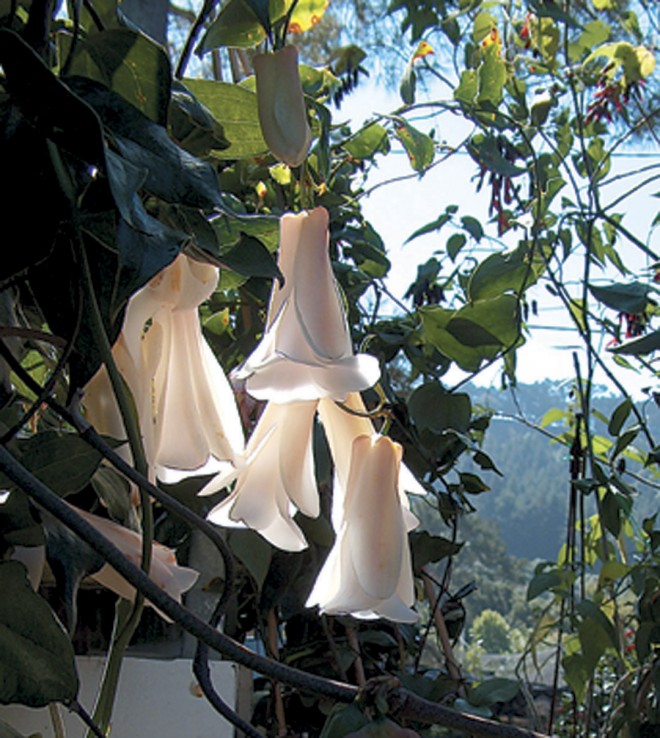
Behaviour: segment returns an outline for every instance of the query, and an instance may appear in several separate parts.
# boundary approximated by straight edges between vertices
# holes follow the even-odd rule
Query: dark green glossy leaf
[[[454,233],[447,241],[447,253],[454,262],[456,257],[465,245],[467,240],[464,234],[460,233]]]
[[[462,433],[466,433],[468,429],[471,415],[471,404],[469,396],[464,393],[449,393],[437,382],[429,382],[415,389],[408,400],[408,411],[414,423],[420,431],[430,430],[437,434],[447,430],[452,430]]]
[[[42,526],[29,502],[28,498],[22,490],[14,488],[4,503],[0,505],[0,539],[9,545],[26,546],[36,546],[44,544],[44,536]],[[0,483],[5,490],[13,486],[12,482],[3,475],[0,475]]]
[[[649,305],[649,295],[652,289],[647,285],[638,282],[628,283],[615,283],[604,287],[592,285],[589,286],[589,290],[594,297],[601,303],[614,310],[630,314],[641,314],[645,312]]]
[[[356,704],[350,704],[346,706],[340,705],[335,706],[325,722],[320,738],[344,738],[348,735],[357,731],[369,724],[369,720]]]
[[[30,472],[51,489],[61,496],[65,496],[78,492],[90,481],[102,458],[101,454],[90,446],[78,435],[53,431],[45,431],[28,439],[21,443],[21,461]]]
[[[498,677],[481,682],[477,687],[470,689],[469,696],[470,704],[478,706],[490,706],[497,702],[508,702],[514,699],[520,690],[520,683],[514,680]]]
[[[60,147],[73,154],[82,162],[101,168],[105,156],[99,120],[91,108],[53,75],[40,57],[15,33],[6,29],[0,29],[0,62],[6,76],[6,86],[14,101],[25,117],[40,133]]]
[[[630,414],[633,406],[631,401],[628,397],[625,401],[618,405],[612,414],[608,426],[608,432],[613,436],[618,436],[623,426]]]
[[[492,137],[480,133],[473,136],[468,145],[468,151],[477,163],[483,166],[490,171],[504,176],[513,177],[524,174],[527,170],[525,168],[518,166],[503,155],[496,139]]]
[[[451,220],[451,214],[448,212],[444,212],[435,220],[418,229],[410,236],[406,239],[405,243],[408,243],[417,237],[438,231],[448,222]]]
[[[426,531],[412,532],[409,537],[415,572],[419,574],[422,568],[429,563],[434,563],[455,555],[459,552],[464,543],[456,543],[442,536],[432,535]]]
[[[93,81],[78,77],[69,79],[68,84],[95,109],[113,135],[114,142],[120,154],[133,165],[147,171],[144,189],[167,202],[176,203],[208,210],[223,208],[223,201],[219,188],[215,171],[211,165],[194,157],[179,147],[169,136],[165,128],[152,121],[114,92]]]
[[[242,236],[238,244],[221,253],[220,260],[224,266],[245,277],[252,277],[273,278],[281,276],[274,258],[260,241],[250,236]]]
[[[120,95],[156,123],[166,126],[172,74],[168,57],[163,48],[141,33],[125,28],[111,28],[97,33],[79,42],[69,71],[71,75],[84,77],[97,81]]]
[[[468,298],[472,301],[496,297],[506,292],[521,294],[529,287],[536,283],[538,279],[545,270],[545,262],[539,257],[530,253],[529,246],[523,242],[519,247],[512,251],[492,254],[478,264],[470,276],[467,289]]]
[[[608,350],[615,354],[633,355],[638,356],[648,354],[660,348],[660,329],[646,335],[631,339],[615,346],[609,347]]]
[[[232,551],[251,575],[260,590],[268,573],[272,556],[273,550],[263,538],[253,531],[249,530],[230,530],[227,535],[227,540]]]
[[[75,699],[78,689],[78,680],[74,662],[73,647],[67,635],[51,609],[43,599],[33,591],[27,579],[25,568],[20,563],[2,561],[0,565],[0,643],[0,704],[19,703],[33,707],[41,707],[53,702],[65,702]]]

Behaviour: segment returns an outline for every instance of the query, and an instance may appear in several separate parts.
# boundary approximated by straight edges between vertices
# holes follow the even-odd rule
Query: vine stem
[[[101,357],[108,374],[126,433],[136,470],[144,476],[148,476],[148,464],[145,454],[135,406],[131,393],[116,365],[112,352],[112,348],[96,295],[85,244],[82,239],[78,215],[76,189],[58,148],[54,143],[49,141],[48,149],[57,179],[68,204],[73,249],[78,263],[82,285],[82,299],[87,307]],[[125,605],[120,601],[117,605],[114,631],[93,719],[103,732],[108,732],[123,656],[139,623],[144,605],[144,597],[138,589],[134,603]],[[154,527],[151,503],[147,495],[141,487],[139,491],[141,509],[142,537],[141,566],[144,573],[150,572]],[[86,738],[93,738],[91,730]]]
[[[256,654],[206,623],[166,593],[146,575],[142,569],[126,559],[118,549],[31,473],[4,447],[0,447],[0,469],[33,500],[69,528],[99,554],[124,578],[170,618],[178,623],[189,633],[229,659],[291,686],[345,703],[352,702],[359,693],[356,687],[314,675]],[[491,736],[495,738],[543,738],[542,734],[459,712],[419,697],[402,688],[396,688],[389,694],[393,716],[453,728],[472,736]]]

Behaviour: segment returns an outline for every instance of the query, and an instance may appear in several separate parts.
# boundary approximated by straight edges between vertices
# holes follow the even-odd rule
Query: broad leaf
[[[215,81],[186,79],[183,84],[205,106],[221,129],[222,133],[229,145],[225,148],[213,150],[214,157],[224,159],[235,159],[257,156],[266,152],[268,148],[263,138],[259,121],[256,94],[252,91],[237,85]]]
[[[19,703],[32,707],[41,707],[53,702],[65,702],[75,698],[78,690],[78,677],[75,669],[73,647],[63,628],[46,602],[33,591],[27,579],[25,568],[19,562],[3,561],[0,566],[0,655],[0,704]]]

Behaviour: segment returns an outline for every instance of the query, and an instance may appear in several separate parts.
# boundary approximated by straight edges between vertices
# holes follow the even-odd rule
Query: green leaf
[[[143,34],[126,28],[106,29],[79,41],[69,72],[73,76],[77,75],[97,81],[120,95],[156,123],[166,126],[172,75],[168,56],[162,47]]]
[[[615,354],[633,355],[638,356],[648,354],[660,348],[660,330],[656,330],[649,334],[634,338],[615,346],[609,347],[608,350]]]
[[[237,244],[243,234],[258,239],[272,254],[276,251],[279,243],[279,218],[272,216],[244,215],[246,216],[220,216],[212,221],[212,225],[218,238],[219,245],[222,253],[226,252],[228,248]]]
[[[211,114],[221,130],[230,146],[213,151],[214,156],[221,159],[234,159],[255,157],[266,152],[268,148],[263,138],[259,121],[256,93],[241,86],[217,81],[197,79],[186,79],[183,84]]]
[[[3,561],[0,565],[0,652],[0,704],[19,703],[32,707],[41,707],[53,702],[66,702],[74,699],[78,691],[78,680],[75,668],[73,646],[63,628],[46,602],[33,591],[27,579],[25,568],[19,562]]]
[[[454,98],[460,102],[468,106],[474,104],[477,96],[479,85],[479,80],[477,70],[473,69],[469,69],[462,72],[458,86],[454,89]]]
[[[409,158],[410,163],[413,169],[419,173],[423,173],[433,162],[435,154],[435,146],[432,138],[426,134],[420,131],[402,118],[396,118],[395,135],[404,147]]]
[[[420,431],[429,430],[437,434],[441,433],[447,430],[452,430],[462,433],[466,433],[468,429],[471,415],[471,404],[469,395],[462,393],[448,393],[439,382],[429,382],[415,389],[408,400],[408,410],[413,421]]]
[[[618,436],[624,424],[629,416],[633,406],[631,401],[628,397],[612,412],[608,426],[608,432],[613,436]]]
[[[86,486],[95,472],[102,458],[101,454],[90,446],[80,437],[72,433],[60,433],[56,431],[44,431],[21,443],[21,461],[26,468],[48,487],[61,496],[66,496],[80,491]]]
[[[204,35],[197,49],[198,54],[206,53],[216,48],[227,46],[243,48],[251,48],[262,42],[266,37],[266,30],[249,5],[242,0],[229,0],[224,6]],[[277,1],[270,4],[269,18],[272,23],[282,16],[284,8],[282,3]]]
[[[465,371],[477,371],[484,360],[494,359],[503,349],[515,346],[521,341],[519,312],[516,298],[510,295],[501,295],[497,298],[481,300],[466,305],[456,312],[438,307],[426,307],[418,309],[422,319],[422,337],[433,345],[445,356],[454,361]]]
[[[484,57],[483,61],[478,68],[478,80],[477,103],[480,105],[488,104],[496,108],[502,100],[504,86],[507,79],[506,65],[500,54],[499,49],[497,44],[492,44],[485,49]]]
[[[217,122],[211,113],[193,94],[184,84],[177,80],[173,85],[169,108],[168,121],[170,134],[179,145],[194,156],[205,157],[212,151],[220,151],[228,148],[230,144],[225,135],[223,127]]]
[[[461,472],[459,476],[461,484],[467,494],[480,494],[484,492],[490,491],[491,488],[487,486],[479,476],[471,473]]]
[[[479,243],[484,234],[483,228],[479,220],[470,216],[463,216],[461,219],[462,227]]]
[[[261,589],[268,573],[272,557],[273,550],[263,538],[253,531],[249,530],[236,530],[232,529],[227,532],[227,539],[232,552],[245,567],[254,580],[260,590]]]
[[[119,95],[92,81],[78,77],[69,79],[68,84],[87,102],[95,109],[113,134],[114,142],[120,154],[135,166],[148,172],[143,188],[168,203],[175,203],[208,210],[223,209],[224,201],[219,189],[216,172],[211,165],[194,157],[179,147],[169,136],[165,128],[156,124],[131,105],[125,102]]]
[[[347,141],[342,144],[342,148],[347,152],[352,159],[359,160],[369,159],[379,152],[386,153],[389,149],[389,141],[386,129],[381,125],[374,123],[362,129]]]
[[[324,725],[321,733],[320,738],[344,738],[350,734],[354,733],[369,724],[369,720],[356,704],[352,703],[346,706],[342,705],[337,705],[333,708]]]
[[[545,592],[550,590],[554,590],[562,585],[563,580],[560,574],[556,571],[542,571],[535,574],[528,586],[527,595],[527,602],[532,601]]]
[[[649,305],[649,295],[651,291],[651,287],[638,282],[628,283],[614,283],[610,285],[602,287],[593,285],[589,285],[589,290],[594,297],[601,303],[614,310],[630,314],[643,314]]]
[[[28,498],[22,490],[14,488],[0,507],[0,540],[7,544],[21,546],[39,546],[45,543],[43,528],[36,516],[36,512],[31,506]],[[12,484],[3,474],[0,482],[4,489],[11,488]]]
[[[275,259],[260,241],[250,236],[242,236],[239,243],[227,250],[222,250],[220,260],[224,266],[243,276],[269,278],[281,277]]]
[[[434,563],[455,555],[459,552],[464,543],[456,543],[442,536],[432,535],[426,531],[412,532],[409,537],[413,561],[413,565],[415,572],[420,573],[422,568],[429,563]]]
[[[514,680],[503,678],[493,678],[479,684],[477,687],[470,689],[469,696],[470,704],[477,706],[490,706],[497,702],[508,702],[514,699],[520,690],[520,684]]]
[[[410,236],[406,239],[405,243],[408,243],[417,237],[438,231],[448,222],[451,220],[451,214],[446,211],[435,220],[418,229]]]
[[[525,290],[536,283],[545,270],[545,262],[535,254],[531,257],[529,246],[523,242],[518,248],[509,252],[491,254],[474,269],[470,276],[467,289],[468,300],[474,301],[482,299],[494,298],[506,292],[513,292],[517,294],[523,294]]]
[[[414,67],[414,60],[411,60],[406,66],[400,81],[399,91],[402,101],[407,105],[413,105],[415,101],[416,77],[416,73]]]
[[[521,175],[527,172],[526,168],[518,166],[504,157],[501,151],[497,140],[493,137],[482,134],[475,134],[468,144],[468,151],[475,161],[490,171],[504,176],[511,177]]]
[[[464,234],[460,233],[456,233],[449,237],[446,247],[447,253],[454,262],[456,257],[465,245],[467,240]]]

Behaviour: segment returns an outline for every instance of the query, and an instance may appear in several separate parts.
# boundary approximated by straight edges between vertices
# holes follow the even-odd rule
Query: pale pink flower
[[[280,404],[271,403],[267,404],[249,440],[243,457],[236,460],[236,468],[218,475],[201,490],[200,495],[209,495],[236,481],[234,489],[227,498],[211,510],[207,516],[210,521],[223,526],[246,526],[258,532],[275,546],[287,550],[298,551],[308,546],[303,534],[292,518],[298,510],[311,518],[319,515],[319,501],[314,472],[312,448],[312,433],[317,401]]]
[[[264,334],[260,344],[236,372],[237,379],[246,379],[246,390],[256,398],[281,403],[312,400],[327,397],[341,400],[350,392],[370,387],[379,380],[379,366],[376,358],[365,354],[354,355],[341,297],[333,273],[328,250],[328,213],[323,207],[295,215],[286,213],[280,220],[280,241],[279,266],[284,278],[284,285],[274,283]]]
[[[183,593],[190,589],[198,579],[199,573],[191,568],[178,566],[173,550],[157,542],[152,543],[152,558],[149,575],[153,582],[173,598],[180,602]],[[139,567],[142,553],[142,536],[138,533],[114,522],[71,506],[81,517],[118,548],[128,560]],[[127,600],[134,600],[136,590],[113,568],[108,564],[104,564],[100,570],[90,576],[100,584]],[[158,611],[164,618],[168,618]]]

